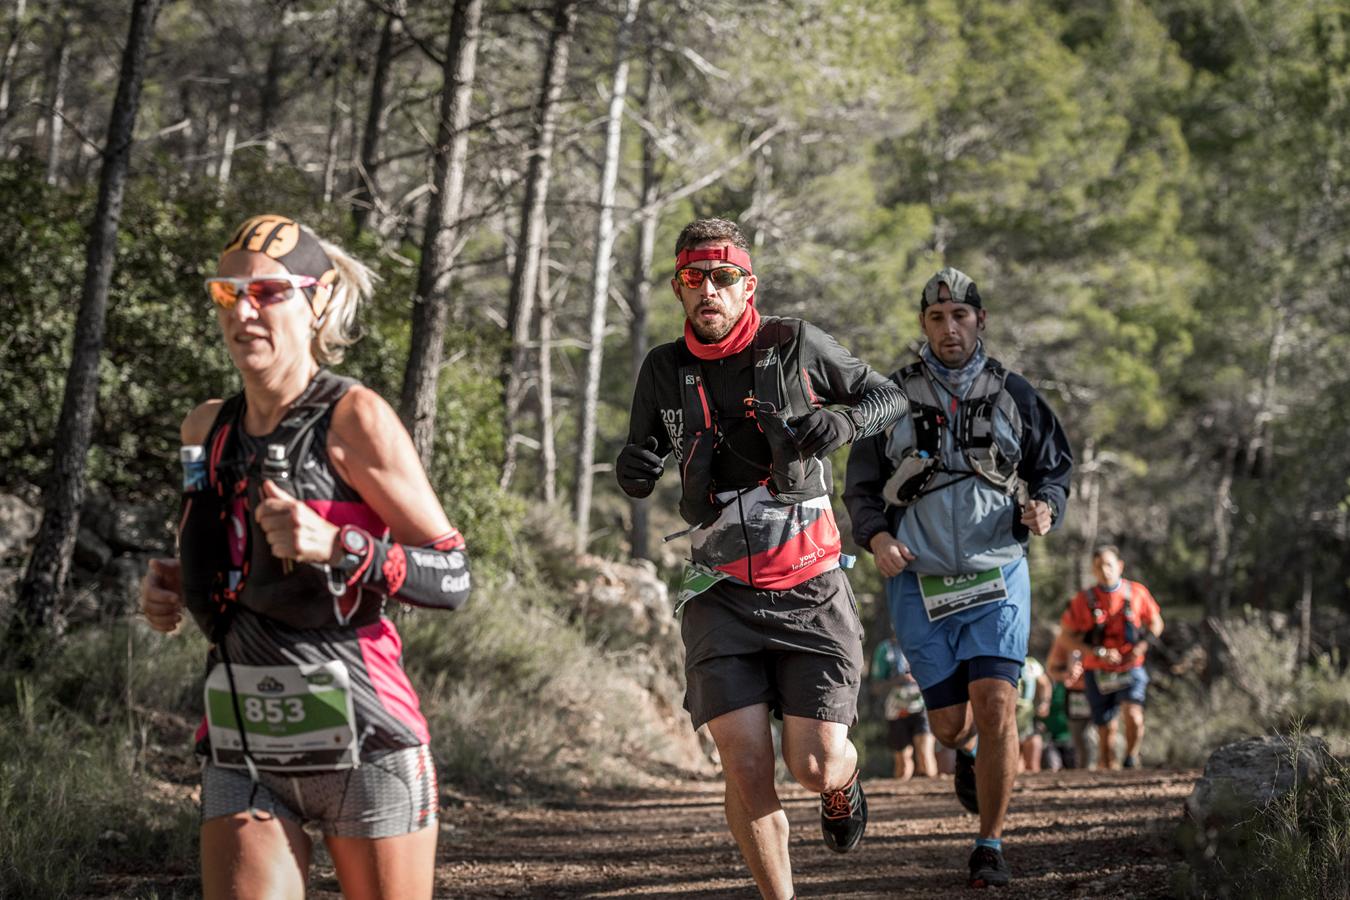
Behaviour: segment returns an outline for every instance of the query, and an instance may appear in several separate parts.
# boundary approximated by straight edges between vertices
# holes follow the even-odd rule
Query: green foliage
[[[1224,627],[1226,643],[1240,651],[1232,655],[1226,673],[1209,685],[1160,673],[1150,694],[1148,749],[1167,764],[1180,767],[1199,767],[1213,749],[1238,739],[1270,733],[1290,733],[1296,726],[1326,739],[1332,746],[1350,750],[1350,687],[1350,676],[1330,654],[1321,656],[1308,666],[1296,664],[1297,638],[1281,632],[1253,617],[1231,619]]]

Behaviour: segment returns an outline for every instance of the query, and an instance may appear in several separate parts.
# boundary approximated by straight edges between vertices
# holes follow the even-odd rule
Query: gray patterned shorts
[[[251,804],[259,810],[298,823],[315,822],[325,835],[361,838],[391,837],[418,831],[437,822],[438,791],[433,759],[428,747],[420,746],[390,752],[363,762],[355,768],[329,772],[291,774],[262,771],[256,793],[246,770],[216,767],[209,759],[202,766],[201,821],[247,812]]]

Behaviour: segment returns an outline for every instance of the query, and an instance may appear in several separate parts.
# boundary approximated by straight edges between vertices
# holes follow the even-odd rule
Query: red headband
[[[715,247],[687,248],[679,252],[676,259],[676,272],[695,261],[708,260],[724,261],[741,268],[748,273],[753,274],[750,257],[747,252],[737,247],[729,245],[724,245]]]

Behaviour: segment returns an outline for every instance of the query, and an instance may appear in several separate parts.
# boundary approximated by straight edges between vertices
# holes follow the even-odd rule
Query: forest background
[[[69,781],[68,843],[51,840],[38,817],[0,815],[0,844],[38,879],[87,879],[109,847],[98,826],[118,809],[123,842],[149,841],[191,810],[171,791],[147,814],[144,782],[171,783],[200,686],[200,637],[162,642],[133,621],[130,591],[145,554],[115,549],[79,566],[80,522],[112,507],[157,511],[164,535],[176,509],[178,422],[195,403],[239,388],[201,283],[232,226],[251,213],[284,212],[345,245],[382,277],[359,343],[339,369],[376,387],[408,421],[450,518],[468,535],[479,589],[469,608],[451,617],[407,617],[408,661],[425,683],[444,776],[453,790],[538,791],[627,777],[616,752],[659,761],[666,738],[645,713],[678,720],[679,662],[670,626],[637,636],[599,626],[576,606],[577,586],[612,561],[651,558],[661,579],[677,577],[673,472],[651,502],[632,504],[616,489],[611,464],[624,439],[635,366],[649,347],[678,336],[682,314],[668,291],[675,233],[693,216],[732,217],[751,235],[764,312],[806,317],[887,373],[914,357],[919,287],[942,264],[969,272],[987,299],[990,351],[1042,391],[1062,418],[1078,459],[1065,527],[1031,546],[1037,620],[1048,625],[1088,577],[1088,549],[1111,540],[1182,628],[1164,657],[1179,677],[1170,694],[1187,732],[1159,743],[1169,761],[1193,763],[1218,740],[1291,722],[1350,736],[1342,652],[1350,613],[1350,4],[1336,0],[1093,0],[1089,2],[558,0],[531,2],[6,0],[0,41],[0,489],[44,512],[41,531],[4,549],[10,663],[0,703],[0,811],[39,805],[27,782]],[[874,642],[886,633],[877,575],[865,555],[852,575]],[[83,761],[58,763],[31,752],[35,740],[57,757],[74,743]],[[92,861],[61,875],[72,846]],[[107,194],[120,159],[125,198]],[[96,262],[110,267],[100,311]]]

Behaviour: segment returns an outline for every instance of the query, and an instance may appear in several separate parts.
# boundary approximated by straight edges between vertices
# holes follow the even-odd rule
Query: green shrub
[[[1229,644],[1236,650],[1226,662],[1226,672],[1207,686],[1192,678],[1173,677],[1158,672],[1155,689],[1151,689],[1146,749],[1151,757],[1182,768],[1202,766],[1213,750],[1234,740],[1276,732],[1288,733],[1298,722],[1335,748],[1350,747],[1350,676],[1324,657],[1302,666],[1297,664],[1297,640],[1294,635],[1276,631],[1253,616],[1232,619],[1224,624]]]
[[[478,577],[475,596],[465,608],[451,615],[417,613],[400,617],[407,666],[421,697],[443,782],[474,790],[546,791],[597,784],[620,785],[639,780],[645,762],[661,762],[665,758],[660,717],[671,715],[679,687],[664,674],[663,661],[646,659],[642,653],[605,654],[547,604],[527,599],[525,590]],[[643,688],[656,687],[654,696]]]

